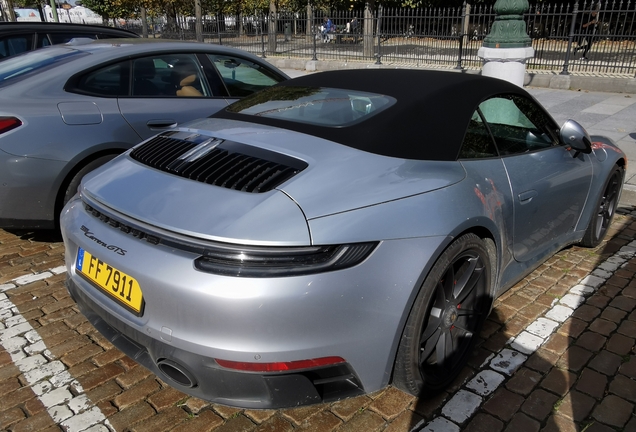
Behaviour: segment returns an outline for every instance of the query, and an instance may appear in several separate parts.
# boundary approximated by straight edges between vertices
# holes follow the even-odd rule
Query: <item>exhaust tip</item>
[[[174,361],[167,359],[161,359],[156,363],[160,371],[171,380],[179,385],[191,388],[196,386],[197,384],[196,380],[186,367]]]

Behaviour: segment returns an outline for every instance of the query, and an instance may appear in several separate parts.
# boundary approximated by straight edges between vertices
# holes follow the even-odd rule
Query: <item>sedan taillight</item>
[[[0,134],[1,134],[16,128],[22,125],[22,121],[17,118],[13,117],[0,117]]]

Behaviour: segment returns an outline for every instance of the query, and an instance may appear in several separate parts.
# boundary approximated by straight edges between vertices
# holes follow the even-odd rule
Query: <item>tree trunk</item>
[[[141,6],[140,10],[141,14],[142,26],[142,37],[144,38],[148,38],[148,32],[147,17],[146,8]]]
[[[195,30],[196,40],[199,42],[203,42],[203,34],[202,19],[201,0],[195,0]]]
[[[271,54],[275,54],[276,50],[276,34],[277,26],[276,11],[276,7],[275,0],[270,0],[269,14],[268,33],[268,52]]]

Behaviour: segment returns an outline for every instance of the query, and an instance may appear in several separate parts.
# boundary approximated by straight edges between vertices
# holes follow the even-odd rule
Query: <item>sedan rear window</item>
[[[365,120],[394,104],[396,100],[389,96],[365,92],[330,88],[297,87],[289,86],[279,86],[266,89],[233,104],[226,108],[229,112],[330,127],[348,126]]]
[[[43,49],[30,52],[3,60],[0,64],[0,87],[19,80],[25,77],[33,75],[50,69],[75,58],[89,54],[77,50],[60,47]]]

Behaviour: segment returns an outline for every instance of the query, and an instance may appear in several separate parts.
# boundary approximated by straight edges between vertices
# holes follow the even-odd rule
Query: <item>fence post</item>
[[[377,47],[376,60],[375,64],[379,65],[382,64],[381,61],[381,36],[380,31],[381,27],[382,11],[382,5],[379,5],[378,10],[377,25],[376,29],[377,41]]]
[[[462,16],[461,27],[462,31],[458,35],[459,45],[458,60],[455,69],[459,70],[463,70],[462,63],[463,46],[464,36],[464,30],[466,23],[467,4],[465,0],[462,7]]]
[[[572,12],[572,19],[568,38],[568,42],[566,50],[565,63],[564,61],[563,69],[560,74],[563,75],[569,75],[568,69],[574,34],[576,27],[576,20],[578,12],[578,0],[574,5]]]
[[[314,23],[314,12],[312,7],[310,16],[311,20],[311,32],[313,43],[312,61],[317,61],[317,38],[316,27]]]
[[[262,50],[261,56],[262,58],[266,58],[265,51],[264,32],[264,28],[265,20],[263,13],[261,12],[260,24],[261,42],[261,52]]]

